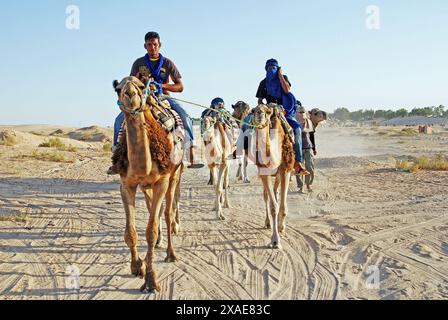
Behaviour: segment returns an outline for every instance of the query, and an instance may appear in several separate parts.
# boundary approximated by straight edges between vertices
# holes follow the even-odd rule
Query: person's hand
[[[283,75],[282,72],[282,67],[278,67],[278,74],[279,76]]]
[[[150,86],[152,86],[151,90],[152,90],[157,94],[155,95],[159,96],[163,94],[163,91],[162,84],[155,81],[153,81]]]
[[[314,156],[317,156],[317,150],[315,149],[313,149],[313,152]]]

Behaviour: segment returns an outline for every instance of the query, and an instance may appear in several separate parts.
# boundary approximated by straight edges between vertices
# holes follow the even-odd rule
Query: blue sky
[[[96,124],[104,126],[111,125],[117,112],[115,104],[116,98],[111,86],[112,80],[127,76],[135,59],[144,55],[143,40],[145,32],[155,30],[161,34],[163,46],[161,52],[174,61],[182,73],[185,91],[174,96],[207,105],[216,95],[224,98],[228,107],[239,100],[244,100],[252,106],[256,104],[255,94],[259,83],[265,76],[264,65],[268,58],[276,57],[292,82],[293,92],[305,106],[322,108],[330,112],[341,105],[353,110],[364,108],[392,108],[426,106],[448,104],[447,76],[448,68],[448,2],[444,0],[337,0],[300,1],[296,0],[235,0],[221,1],[201,0],[179,1],[58,0],[20,0],[1,4],[0,16],[0,39],[3,47],[0,53],[1,124],[54,124],[80,126]],[[80,10],[80,30],[68,30],[65,26],[67,5],[77,5]],[[367,18],[366,8],[371,4],[380,8],[380,30],[369,30],[364,26]],[[202,110],[186,104],[187,111],[193,116],[198,116]]]

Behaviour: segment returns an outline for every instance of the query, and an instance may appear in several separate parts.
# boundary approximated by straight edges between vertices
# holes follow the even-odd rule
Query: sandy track
[[[313,194],[301,195],[296,193],[295,182],[290,187],[288,224],[282,250],[268,249],[271,233],[264,229],[264,211],[260,183],[251,169],[252,185],[233,182],[230,192],[231,209],[225,211],[227,221],[217,221],[212,211],[214,192],[207,184],[208,171],[187,171],[182,181],[181,232],[173,241],[180,261],[174,264],[164,264],[166,241],[156,252],[156,266],[161,292],[156,295],[142,295],[138,290],[143,280],[130,276],[129,251],[123,240],[124,216],[118,189],[119,183],[103,174],[109,159],[102,157],[84,157],[83,161],[46,168],[44,173],[27,176],[0,176],[0,202],[2,211],[27,213],[27,223],[0,221],[0,299],[399,299],[448,298],[448,201],[445,196],[448,192],[447,173],[423,173],[414,175],[393,171],[389,165],[362,158],[334,158],[320,159],[318,177]],[[147,244],[142,235],[149,217],[140,194],[137,203],[137,224],[140,236],[139,253],[144,256]],[[71,267],[79,270],[81,290],[70,290],[67,286]],[[373,269],[379,271],[380,287],[370,288],[367,283]]]

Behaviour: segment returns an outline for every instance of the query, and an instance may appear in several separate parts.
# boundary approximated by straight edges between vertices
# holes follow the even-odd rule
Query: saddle
[[[224,125],[227,134],[229,139],[232,143],[233,146],[236,146],[240,130],[238,122],[234,119],[232,115],[227,110],[219,111],[212,110],[208,109],[202,114],[201,121],[201,132],[202,136],[205,132],[204,123],[204,118],[208,116],[214,118],[218,124],[218,122]]]
[[[185,138],[185,130],[183,122],[181,118],[177,112],[173,109],[172,109],[167,97],[165,95],[159,99],[159,104],[152,104],[150,109],[153,116],[161,126],[167,133],[172,133],[175,137],[174,142],[176,144],[183,141]],[[118,137],[118,141],[119,145],[123,140],[124,135],[125,136],[126,125],[125,120],[121,126]],[[147,104],[151,103],[148,97]]]

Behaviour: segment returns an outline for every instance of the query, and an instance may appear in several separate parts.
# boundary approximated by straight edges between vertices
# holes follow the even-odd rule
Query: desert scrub
[[[70,160],[67,160],[63,154],[55,152],[51,153],[45,152],[39,152],[38,150],[34,150],[31,155],[27,156],[22,156],[22,158],[32,158],[38,160],[56,162],[60,162],[71,163],[74,161]]]
[[[76,152],[77,150],[77,148],[71,145],[67,146],[58,138],[51,138],[50,140],[43,143],[39,145],[39,147],[44,148],[55,148],[61,151]]]
[[[412,172],[412,169],[416,171],[420,170],[437,171],[448,171],[448,158],[442,155],[438,155],[434,157],[420,157],[416,159],[413,163],[413,167],[411,169]]]
[[[41,132],[31,131],[30,133],[37,136],[45,136],[45,133]]]
[[[415,129],[413,128],[406,128],[402,129],[399,133],[399,134],[407,136],[417,135],[418,133],[419,132]]]
[[[80,138],[81,141],[87,141],[93,139],[93,138],[92,134],[86,133],[87,134],[83,134]]]
[[[103,146],[103,151],[107,153],[110,153],[112,149],[112,144],[110,143],[105,143]]]
[[[448,171],[448,158],[443,155],[438,155],[434,157],[425,156],[416,158],[411,164],[406,160],[396,160],[395,166],[396,170],[410,172],[414,173],[420,171]]]
[[[0,214],[0,221],[19,222],[27,222],[27,214],[19,211],[14,211],[9,213],[4,214]]]
[[[0,145],[7,146],[13,146],[17,144],[17,139],[13,136],[9,136],[2,139],[0,141]]]

